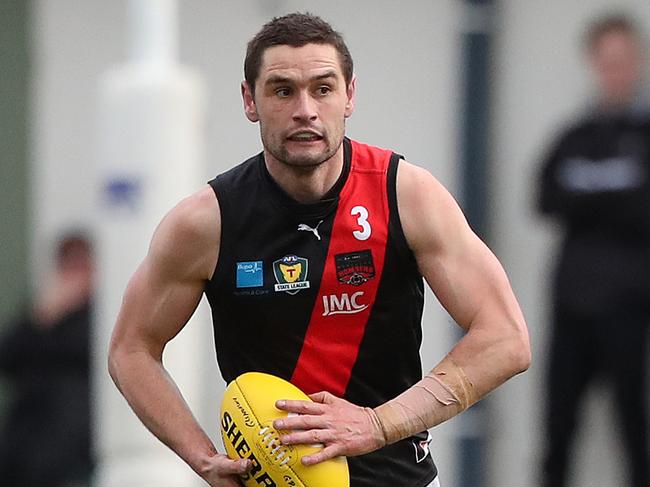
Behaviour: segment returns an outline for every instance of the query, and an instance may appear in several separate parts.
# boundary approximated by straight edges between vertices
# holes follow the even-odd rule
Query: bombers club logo
[[[359,286],[371,279],[375,277],[375,270],[371,250],[363,250],[355,252],[339,254],[335,255],[335,262],[338,281],[342,283]]]
[[[273,287],[277,293],[283,291],[291,294],[295,294],[301,290],[309,288],[311,284],[307,281],[308,267],[308,259],[292,255],[288,255],[273,262],[273,271],[277,284]]]

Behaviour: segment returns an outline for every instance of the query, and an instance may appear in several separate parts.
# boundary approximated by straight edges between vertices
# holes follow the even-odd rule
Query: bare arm
[[[109,353],[109,371],[115,383],[134,411],[149,430],[174,451],[211,485],[230,486],[240,485],[230,474],[243,473],[249,464],[245,461],[234,462],[218,454],[212,442],[196,421],[171,377],[164,368],[162,358],[165,345],[180,332],[195,310],[201,297],[205,280],[210,278],[217,259],[220,235],[220,227],[218,203],[211,188],[206,187],[178,204],[163,220],[155,232],[148,254],[135,273],[127,288],[112,337]]]
[[[441,303],[459,325],[468,331],[450,353],[455,363],[462,368],[476,389],[477,396],[481,397],[512,376],[526,369],[530,362],[530,346],[524,318],[504,271],[495,256],[470,228],[457,204],[447,190],[425,170],[403,162],[398,173],[398,199],[403,228],[409,244],[415,255],[421,272]]]
[[[458,206],[446,189],[426,171],[404,162],[398,173],[398,204],[405,236],[416,257],[419,269],[441,303],[466,333],[445,358],[420,381],[400,395],[375,409],[375,418],[379,424],[383,442],[392,443],[415,433],[432,427],[457,415],[514,375],[526,369],[530,362],[530,345],[524,318],[503,269],[496,258],[470,228]]]

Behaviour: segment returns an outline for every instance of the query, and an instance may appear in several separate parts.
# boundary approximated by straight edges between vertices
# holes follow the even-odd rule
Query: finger
[[[311,401],[289,400],[277,400],[276,403],[276,408],[286,411],[301,414],[308,414],[315,415],[322,414],[323,410],[322,404],[316,403]]]
[[[326,391],[323,391],[315,393],[309,395],[310,399],[316,403],[327,404],[331,404],[337,397]]]
[[[278,419],[273,422],[273,427],[278,430],[305,430],[329,428],[329,423],[323,416],[319,415],[314,416],[310,415],[296,415]]]
[[[279,440],[285,445],[296,444],[316,445],[317,444],[326,444],[334,440],[335,438],[334,434],[329,430],[319,429],[313,429],[306,431],[298,431],[282,435]]]
[[[340,456],[341,452],[341,447],[335,444],[327,446],[318,452],[307,456],[303,456],[301,460],[302,464],[307,466],[317,464],[335,457]]]

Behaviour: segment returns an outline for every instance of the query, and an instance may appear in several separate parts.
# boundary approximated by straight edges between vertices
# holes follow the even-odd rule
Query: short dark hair
[[[635,38],[639,37],[639,31],[635,22],[627,15],[619,13],[609,14],[598,19],[589,25],[586,31],[584,40],[587,51],[591,53],[595,49],[597,44],[604,36],[614,32],[618,32],[630,35]]]
[[[254,94],[255,83],[258,78],[263,54],[268,47],[279,45],[287,45],[295,47],[300,47],[310,43],[331,45],[337,50],[345,81],[348,86],[351,81],[353,74],[353,60],[341,34],[333,29],[331,25],[319,17],[308,13],[293,13],[280,17],[274,18],[266,24],[262,28],[248,43],[244,66],[244,77]]]

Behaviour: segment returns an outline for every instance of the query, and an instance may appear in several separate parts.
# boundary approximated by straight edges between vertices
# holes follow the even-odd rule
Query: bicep
[[[201,298],[206,280],[210,278],[218,253],[220,230],[220,222],[218,218],[218,204],[211,189],[207,188],[184,200],[165,217],[155,232],[147,255],[128,284],[114,331],[111,349],[119,348],[124,351],[145,351],[156,357],[160,356],[165,345],[181,331],[195,310]]]
[[[455,237],[448,237],[449,241],[443,245],[423,251],[418,257],[418,264],[425,279],[441,303],[459,325],[466,329],[472,324],[480,322],[494,323],[493,319],[485,322],[477,319],[481,314],[508,314],[514,311],[517,306],[504,271],[494,255],[480,239],[468,228],[457,229]]]
[[[158,265],[151,256],[147,256],[133,276],[125,292],[122,304],[113,335],[113,344],[122,346],[124,351],[145,351],[154,356],[160,358],[165,345],[179,333],[191,316],[197,306],[202,294],[203,288],[201,281],[177,279],[165,276],[156,266]]]
[[[445,188],[426,171],[409,165],[398,180],[398,202],[405,235],[415,255],[421,273],[440,302],[459,325],[466,329],[476,321],[480,314],[488,314],[493,317],[497,314],[512,315],[517,313],[518,307],[504,271],[495,256],[471,229],[457,203]],[[489,323],[495,322],[490,318]]]

